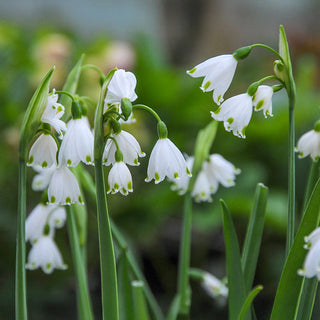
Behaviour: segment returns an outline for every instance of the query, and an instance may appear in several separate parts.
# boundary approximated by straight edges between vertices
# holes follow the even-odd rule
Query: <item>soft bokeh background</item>
[[[14,319],[14,270],[17,199],[18,137],[23,114],[35,88],[46,71],[55,64],[56,68],[52,81],[52,88],[60,89],[69,71],[82,53],[86,54],[85,62],[96,64],[106,72],[114,66],[131,70],[136,73],[138,101],[155,108],[168,125],[170,138],[186,153],[192,154],[197,132],[210,121],[209,111],[214,108],[210,92],[204,95],[199,88],[201,80],[188,77],[184,71],[212,56],[232,52],[239,47],[254,43],[265,43],[277,48],[279,23],[285,26],[292,54],[294,73],[297,85],[296,137],[310,129],[320,114],[319,68],[320,42],[319,2],[315,0],[252,1],[218,0],[125,0],[121,1],[83,0],[8,1],[0,0],[0,127],[1,133],[0,156],[0,320]],[[255,283],[265,286],[255,302],[258,319],[268,319],[284,258],[287,174],[287,100],[284,93],[274,95],[274,118],[265,120],[261,114],[255,113],[248,128],[246,140],[238,139],[220,127],[212,151],[220,153],[242,170],[235,187],[228,189],[220,188],[212,204],[195,205],[191,266],[209,271],[222,279],[225,275],[224,245],[218,199],[223,197],[233,213],[240,242],[243,242],[256,184],[261,181],[270,188],[265,229]],[[142,159],[142,166],[133,169],[134,193],[126,198],[119,195],[109,197],[110,212],[133,246],[150,285],[165,313],[176,290],[177,261],[181,228],[183,199],[171,191],[168,182],[157,185],[144,183],[148,159]],[[68,271],[56,271],[48,277],[40,271],[27,272],[30,320],[76,319],[75,285],[66,228],[57,232],[56,240],[69,267]],[[252,82],[272,73],[273,55],[256,48],[247,60],[240,63],[227,97],[243,92]],[[97,319],[100,318],[100,280],[95,204],[88,199],[89,219],[88,267],[90,287]],[[226,319],[226,308],[218,304],[205,294],[197,283],[192,283],[193,295],[191,320]],[[155,120],[139,112],[137,124],[130,129],[140,142],[144,151],[149,155],[156,138]],[[310,160],[297,160],[297,214],[300,214]],[[79,93],[96,99],[99,93],[98,78],[94,72],[88,71],[82,75]],[[28,213],[40,201],[40,195],[28,188]],[[319,306],[317,298],[314,320],[319,318]],[[27,175],[30,183],[34,174],[30,168]]]

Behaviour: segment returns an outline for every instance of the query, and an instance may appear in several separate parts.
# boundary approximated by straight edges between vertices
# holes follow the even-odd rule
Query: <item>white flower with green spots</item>
[[[171,185],[171,189],[178,192],[179,195],[182,195],[186,193],[187,192],[190,180],[191,177],[188,175],[184,175],[186,176],[180,177],[180,179],[176,179],[170,180],[173,184]],[[192,171],[194,161],[194,157],[185,155],[186,163],[189,170]]]
[[[220,105],[224,101],[223,97],[225,93],[228,89],[232,81],[237,65],[237,61],[232,54],[226,54],[215,57],[209,59],[199,64],[195,67],[187,71],[188,74],[193,77],[204,77],[201,88],[204,92],[208,92],[213,90],[213,99],[216,104]]]
[[[273,91],[272,87],[264,85],[260,85],[257,90],[253,97],[253,105],[256,111],[264,110],[263,111],[264,116],[266,119],[268,115],[273,117],[272,110],[272,101]]]
[[[201,170],[203,171],[200,171],[197,177],[191,193],[191,195],[197,203],[198,202],[212,202],[211,193],[212,195],[211,185],[206,174],[205,170]]]
[[[234,135],[245,139],[245,131],[250,121],[252,114],[253,105],[252,98],[248,93],[244,93],[230,98],[223,102],[219,108],[215,111],[211,113],[212,118],[218,121],[224,121],[224,126],[227,131],[232,131]]]
[[[318,280],[320,280],[320,228],[316,228],[310,235],[306,237],[305,238],[306,245],[303,247],[309,250],[305,259],[304,263],[303,268],[298,270],[298,274],[305,277],[310,278],[317,276]]]
[[[47,123],[53,127],[59,135],[59,139],[63,137],[63,133],[61,133],[67,130],[66,124],[61,120],[60,120],[63,115],[65,110],[64,106],[57,102],[58,100],[58,94],[55,94],[55,90],[54,89],[52,94],[48,96],[48,99],[46,107],[42,115],[41,120],[42,122]]]
[[[109,105],[115,105],[119,107],[121,106],[121,99],[126,98],[132,102],[136,100],[137,96],[135,92],[135,89],[137,81],[135,75],[131,72],[126,71],[122,69],[118,69],[114,74],[108,86],[108,89],[106,97],[104,101],[104,112],[106,111]]]
[[[83,204],[83,202],[80,191],[78,183],[76,178],[69,168],[62,166],[58,166],[53,173],[49,184],[48,191],[48,203],[51,204],[70,205],[74,203]]]
[[[38,174],[34,176],[32,183],[32,189],[35,191],[41,191],[45,190],[48,186],[50,182],[51,178],[53,174],[56,169],[56,165],[52,165],[51,167],[43,168],[44,167],[38,165],[34,165],[33,168]]]
[[[133,191],[132,181],[132,177],[130,172],[128,168],[124,162],[122,161],[118,161],[116,162],[115,162],[110,170],[108,177],[108,189],[107,193],[109,194],[110,193],[114,194],[118,192],[119,192],[124,195],[128,195],[128,193]]]
[[[155,145],[151,153],[147,170],[147,178],[144,180],[149,183],[153,178],[156,184],[163,181],[167,176],[169,180],[175,180],[180,178],[184,178],[191,175],[191,173],[182,154],[178,148],[172,143],[170,139],[166,138],[160,138]]]
[[[313,161],[317,161],[319,159],[320,155],[320,131],[315,131],[314,129],[310,131],[309,131],[301,136],[297,143],[297,148],[296,146],[295,151],[299,153],[298,154],[299,158],[303,158],[308,156],[309,155],[310,155]]]
[[[141,151],[141,148],[138,142],[134,137],[134,136],[127,132],[123,130],[116,134],[112,134],[111,137],[115,139],[123,156],[123,162],[129,165],[135,166],[139,165],[138,157],[144,157],[145,153]],[[116,162],[115,158],[115,154],[117,149],[117,147],[115,143],[112,139],[108,139],[105,148],[103,155],[103,164],[107,166]]]
[[[59,153],[59,164],[64,165],[70,167],[74,167],[78,165],[81,160],[84,164],[93,165],[93,150],[94,138],[87,117],[82,117],[79,119],[73,119],[69,121],[67,125],[68,129],[62,141]]]
[[[213,275],[209,273],[206,272],[203,278],[202,285],[202,286],[209,296],[213,297],[211,298],[216,298],[220,296],[224,297],[228,297],[228,289],[226,285],[220,280]]]
[[[61,254],[59,250],[51,236],[47,235],[43,235],[35,242],[30,251],[28,257],[28,261],[25,267],[30,270],[34,270],[40,267],[44,273],[48,274],[52,273],[54,269],[59,269],[64,270],[68,267],[63,261]]]
[[[56,165],[56,157],[58,148],[56,143],[53,137],[49,134],[41,134],[36,140],[33,144],[29,152],[29,158],[27,164],[29,166],[40,166],[44,168],[51,167],[52,165]]]

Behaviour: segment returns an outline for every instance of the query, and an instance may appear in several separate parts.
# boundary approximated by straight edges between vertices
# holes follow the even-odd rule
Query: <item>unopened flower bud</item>
[[[131,101],[127,98],[126,97],[121,99],[121,109],[123,116],[124,114],[125,120],[129,120],[128,119],[130,116],[132,112],[132,105]]]
[[[233,56],[237,61],[242,60],[246,58],[247,58],[250,53],[252,49],[252,47],[250,46],[245,46],[247,47],[243,47],[236,50],[233,54]]]

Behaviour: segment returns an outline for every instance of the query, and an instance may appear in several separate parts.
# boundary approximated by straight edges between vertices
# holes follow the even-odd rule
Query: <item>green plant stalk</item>
[[[309,174],[308,181],[305,194],[303,205],[303,212],[305,211],[306,207],[313,189],[319,177],[319,169],[320,161],[314,162],[312,160],[312,162]]]
[[[191,300],[190,296],[189,279],[190,255],[191,238],[192,218],[192,200],[191,195],[189,192],[185,195],[184,208],[183,231],[182,235],[182,239],[180,247],[179,265],[178,278],[178,295],[180,298],[180,302],[179,317],[181,314],[181,317],[189,315]]]
[[[71,248],[74,267],[77,283],[78,310],[79,314],[78,315],[79,319],[84,320],[94,320],[91,304],[85,268],[79,242],[78,234],[73,210],[71,206],[66,206],[68,231],[69,235]]]
[[[155,319],[160,320],[164,319],[162,312],[147,282],[133,254],[132,254],[124,237],[110,217],[110,222],[114,241],[118,247],[122,250],[128,250],[127,254],[128,262],[133,273],[136,278],[144,282],[144,287],[145,294],[151,310]],[[96,198],[96,192],[94,184],[92,179],[88,172],[82,169],[78,171],[81,180],[83,185],[86,189],[92,199],[95,200]]]
[[[119,320],[118,292],[117,287],[117,282],[116,267],[112,236],[107,206],[106,195],[103,172],[102,161],[95,158],[95,172],[97,196],[98,224],[101,271],[102,309],[103,319],[106,320]]]
[[[246,315],[253,301],[256,296],[263,288],[261,285],[260,286],[256,286],[249,294],[246,299],[242,307],[238,317],[238,320],[245,320]]]
[[[145,299],[143,287],[143,282],[139,281],[134,281],[131,283],[132,287],[134,306],[134,314],[135,312],[134,320],[150,320],[150,319],[147,306]],[[131,319],[133,318],[129,318],[127,319]]]
[[[16,259],[15,282],[15,314],[16,320],[27,320],[27,314],[26,291],[26,274],[25,263],[26,255],[25,232],[26,208],[26,161],[20,159],[19,164],[19,178],[18,201],[18,213],[17,228],[16,251]]]

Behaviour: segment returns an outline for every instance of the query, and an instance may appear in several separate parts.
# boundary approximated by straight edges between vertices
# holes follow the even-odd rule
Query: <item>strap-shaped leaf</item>
[[[150,320],[150,319],[147,306],[145,299],[143,287],[144,286],[142,281],[133,281],[132,283],[134,302],[134,311],[135,315],[133,319],[136,320]],[[127,318],[130,319],[132,318]]]
[[[251,290],[252,285],[256,269],[257,262],[260,249],[261,242],[263,231],[268,191],[268,188],[261,183],[259,183],[256,188],[255,198],[254,205],[250,218],[247,231],[242,254],[242,268],[245,280],[247,292]]]
[[[224,201],[220,200],[222,206],[223,216],[223,226],[225,243],[226,251],[226,256],[227,272],[229,292],[229,320],[237,320],[240,313],[243,305],[246,299],[245,281],[242,273],[240,253],[239,245],[234,225],[232,219],[231,215]],[[251,315],[248,313],[244,319],[251,319]]]
[[[298,299],[303,278],[297,274],[297,270],[302,267],[306,255],[306,251],[303,247],[304,243],[304,237],[312,232],[319,224],[320,213],[319,209],[320,205],[320,179],[319,179],[312,193],[303,218],[288,256],[282,273],[275,300],[271,316],[271,320],[294,319]]]
[[[241,309],[241,311],[239,315],[238,320],[244,320],[247,312],[251,305],[253,301],[256,296],[263,288],[263,286],[259,285],[261,286],[256,286],[249,294],[246,299]]]

